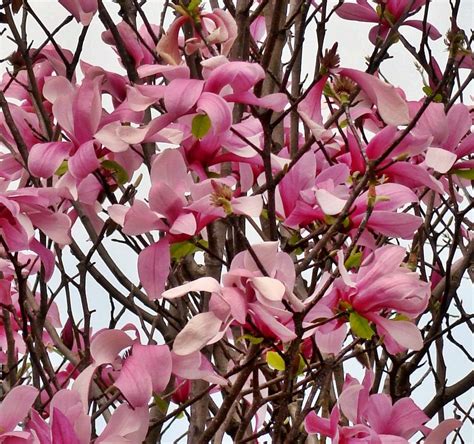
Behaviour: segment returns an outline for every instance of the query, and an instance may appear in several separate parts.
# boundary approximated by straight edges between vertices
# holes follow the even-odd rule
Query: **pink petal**
[[[375,10],[368,5],[368,3],[364,2],[365,4],[361,5],[352,3],[345,3],[340,6],[336,11],[337,16],[338,15],[343,19],[363,22],[372,22],[376,23],[380,20]]]
[[[398,435],[408,440],[418,431],[422,428],[423,424],[427,422],[429,418],[415,403],[411,398],[402,398],[396,402],[393,406],[390,419],[388,426],[384,431],[384,433]]]
[[[278,302],[282,300],[285,293],[285,286],[279,281],[275,279],[268,277],[257,277],[250,279],[250,281],[257,292],[258,291],[266,300],[274,302]]]
[[[374,211],[369,219],[368,226],[378,232],[387,236],[395,237],[399,237],[403,239],[412,239],[415,232],[420,226],[423,220],[420,217],[405,213],[396,213],[389,211]]]
[[[240,92],[248,91],[257,83],[265,78],[265,73],[262,67],[256,63],[242,62],[235,61],[220,65],[211,72],[206,82],[204,91],[211,92],[217,94],[221,91],[224,86],[230,85],[235,93]]]
[[[52,176],[57,170],[63,161],[68,158],[69,154],[73,147],[73,144],[66,142],[51,142],[49,143],[40,143],[33,146],[30,151],[28,159],[28,167],[32,175],[37,177],[48,178]]]
[[[425,22],[420,20],[407,20],[403,22],[403,25],[408,26],[410,26],[421,31],[425,32]],[[427,23],[426,24],[427,30],[427,35],[428,35],[430,39],[435,40],[439,39],[441,36],[441,34],[436,27],[431,24]]]
[[[71,242],[70,234],[71,220],[66,214],[59,213],[55,213],[51,211],[47,212],[45,211],[40,213],[31,214],[30,219],[34,225],[46,234],[51,239],[55,242],[61,245],[65,245]]]
[[[53,408],[52,421],[51,433],[54,444],[80,444],[80,442],[69,419],[59,410],[57,408]]]
[[[128,211],[126,211],[123,217],[123,231],[125,234],[133,236],[145,233],[160,228],[161,225],[159,216],[155,212],[151,211],[147,204],[139,200],[135,200],[132,206],[128,209],[125,207]],[[119,211],[124,211],[109,207],[109,214],[114,221],[120,220],[121,217]],[[113,218],[114,214],[117,219]]]
[[[0,430],[3,432],[13,431],[20,421],[21,421],[26,417],[38,394],[38,391],[35,387],[23,385],[25,386],[18,386],[12,389],[6,396],[0,404]]]
[[[344,207],[346,203],[346,200],[338,198],[338,197],[328,191],[324,189],[319,189],[315,191],[315,195],[319,205],[324,214],[331,215],[335,215],[341,212]]]
[[[121,122],[115,121],[103,126],[99,131],[95,133],[94,138],[111,151],[117,153],[127,151],[129,148],[129,143],[125,142],[119,135],[119,131],[122,127]]]
[[[296,334],[291,330],[287,327],[282,324],[271,314],[266,311],[260,304],[256,303],[250,303],[249,307],[262,323],[274,334],[283,342],[289,342],[296,338]]]
[[[147,294],[150,299],[157,299],[161,298],[169,272],[170,262],[170,252],[168,239],[164,238],[141,251],[138,257],[138,272],[140,280]]]
[[[397,320],[390,320],[377,315],[367,314],[367,318],[376,323],[378,336],[383,336],[388,335],[398,344],[405,349],[416,350],[420,350],[423,346],[423,339],[419,330],[416,325],[409,321]],[[387,345],[387,350],[392,354],[392,349]]]
[[[233,212],[236,214],[246,215],[250,217],[259,217],[262,211],[263,205],[262,196],[243,196],[238,198],[232,199],[231,204]]]
[[[427,437],[424,442],[426,444],[438,444],[443,442],[451,432],[462,425],[462,423],[460,420],[452,419],[448,419],[441,422]]]
[[[90,140],[82,144],[78,149],[74,155],[70,157],[68,165],[70,173],[77,179],[82,179],[100,167],[100,164],[96,156],[94,141]]]
[[[123,226],[126,215],[130,209],[130,208],[124,205],[118,204],[114,204],[110,206],[109,206],[107,210],[109,217],[116,223],[121,226]],[[146,205],[144,202],[140,201],[141,204]],[[136,200],[135,203],[137,202]]]
[[[176,194],[183,194],[189,191],[189,187],[192,181],[191,181],[185,161],[181,153],[175,149],[167,149],[157,156],[153,163],[151,171],[151,179],[152,183],[163,182],[176,192]]]
[[[171,351],[173,367],[172,373],[177,376],[186,379],[194,380],[201,379],[209,382],[213,384],[226,385],[227,381],[216,373],[212,367],[211,363],[207,359],[202,353],[197,351],[190,354],[182,356],[178,355]]]
[[[126,359],[119,376],[114,384],[122,393],[130,404],[134,407],[146,406],[153,392],[160,393],[165,389],[170,379],[172,364],[170,351],[167,346],[146,345],[135,344],[132,350],[132,354]]]
[[[215,94],[203,92],[197,103],[197,111],[206,113],[211,121],[211,129],[214,134],[220,134],[228,130],[232,123],[232,115],[228,104],[223,98]]]
[[[168,290],[162,293],[162,297],[168,299],[172,299],[184,296],[185,295],[190,292],[204,291],[211,293],[219,293],[221,289],[220,285],[216,279],[209,277],[203,277],[188,283]]]
[[[168,29],[167,33],[163,36],[161,38],[156,46],[156,50],[159,55],[167,64],[174,65],[180,65],[181,61],[181,55],[180,50],[178,44],[178,35],[181,28],[190,18],[187,16],[181,16],[174,21]]]
[[[51,251],[38,241],[34,238],[30,240],[29,248],[36,253],[39,257],[41,261],[45,271],[45,279],[47,282],[51,278],[53,273],[55,269],[55,259],[54,255]]]
[[[408,112],[408,107],[404,99],[399,95],[397,91],[393,86],[388,84],[372,75],[356,70],[344,68],[340,70],[340,74],[349,78],[356,82],[376,106],[381,117],[387,124],[397,126],[406,124],[411,120]]]
[[[260,263],[268,274],[271,275],[275,267],[276,260],[278,249],[278,242],[264,242],[262,243],[253,245],[252,247]],[[261,272],[251,255],[246,251],[245,251],[236,256],[233,261],[231,269],[236,267],[246,269],[250,271],[256,271]],[[243,259],[242,267],[237,267],[238,261],[235,259],[240,255],[240,260]]]
[[[115,411],[101,434],[95,443],[99,444],[140,443],[145,440],[149,426],[149,418],[148,407],[138,407],[133,409],[125,404],[121,404]]]
[[[100,85],[103,77],[99,76],[92,80],[85,78],[74,96],[72,107],[74,122],[74,135],[79,144],[84,143],[92,139],[94,133],[97,131],[102,114],[101,96],[100,89]]]
[[[173,223],[169,231],[173,234],[186,234],[190,236],[195,235],[197,228],[196,219],[194,215],[190,213],[184,213],[179,215]]]
[[[99,366],[104,364],[113,362],[120,351],[132,345],[133,341],[123,330],[103,330],[95,335],[91,343],[91,355],[96,366]]]
[[[183,115],[192,109],[201,95],[204,86],[204,82],[200,80],[190,79],[176,79],[171,81],[167,87],[164,94],[164,101],[167,112],[177,116]]]
[[[217,318],[213,312],[206,312],[204,313],[200,313],[193,317],[178,334],[175,339],[173,346],[173,352],[178,355],[187,355],[200,350],[202,348],[208,344],[219,334],[222,324],[221,319]]]
[[[322,125],[321,102],[323,89],[326,84],[329,75],[324,75],[320,80],[311,87],[309,92],[306,96],[298,105],[298,111],[300,114],[304,114],[306,118],[318,124]]]
[[[436,171],[443,174],[448,172],[457,160],[457,155],[447,150],[439,148],[428,148],[426,154],[425,161],[428,167],[432,168]]]
[[[344,324],[339,327],[333,330],[328,332],[324,332],[319,329],[315,330],[315,340],[318,347],[322,353],[327,354],[332,354],[336,355],[340,352],[343,344],[346,337],[347,328]]]
[[[138,67],[137,71],[140,78],[143,78],[155,75],[161,75],[171,81],[176,78],[189,78],[189,68],[185,65],[155,65],[157,64],[149,65],[145,64]]]
[[[270,109],[277,112],[281,112],[288,103],[288,100],[285,94],[281,93],[270,94],[266,96],[262,97],[257,97],[253,92],[247,91],[227,95],[224,97],[226,101],[240,103],[257,106]]]

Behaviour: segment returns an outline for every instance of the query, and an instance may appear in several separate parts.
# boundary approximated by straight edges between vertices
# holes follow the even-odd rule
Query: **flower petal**
[[[146,292],[150,299],[157,299],[161,298],[169,272],[170,262],[170,256],[169,241],[165,238],[147,247],[138,255],[138,272],[140,280]]]

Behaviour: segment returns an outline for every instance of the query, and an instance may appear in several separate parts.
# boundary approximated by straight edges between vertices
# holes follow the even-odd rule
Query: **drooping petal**
[[[203,291],[213,293],[218,293],[221,288],[217,280],[211,277],[203,277],[188,283],[168,290],[162,293],[162,297],[166,299],[172,299],[184,296],[185,295],[190,292]]]
[[[317,189],[315,193],[316,198],[321,209],[326,215],[335,215],[341,212],[344,207],[347,200],[341,199],[328,191],[324,189]]]
[[[9,392],[0,404],[0,430],[4,432],[13,431],[20,421],[22,421],[27,415],[34,401],[38,395],[38,391],[35,387],[23,385],[15,387]]]
[[[31,214],[30,219],[34,225],[40,229],[51,239],[55,242],[61,245],[69,244],[71,240],[70,234],[71,220],[68,215],[61,213],[57,213],[50,211],[46,211],[38,213]]]
[[[343,19],[362,22],[372,22],[376,23],[380,20],[375,10],[369,5],[367,1],[358,2],[358,4],[352,3],[344,3],[336,10],[336,14]]]
[[[113,362],[120,351],[132,345],[133,341],[123,330],[104,330],[96,334],[91,343],[91,355],[96,366],[97,366]]]
[[[90,140],[81,145],[73,156],[71,156],[68,163],[69,171],[75,178],[80,179],[84,178],[94,171],[100,167],[95,150],[94,141]]]
[[[73,147],[73,144],[68,142],[50,142],[48,143],[40,143],[33,146],[30,151],[28,159],[28,167],[32,175],[37,177],[48,178],[52,176],[57,170],[63,161],[68,158],[69,154]]]
[[[223,98],[215,94],[204,92],[197,102],[197,112],[204,112],[209,118],[211,122],[211,130],[213,133],[218,135],[227,131],[230,127],[232,123],[232,117],[229,105]]]
[[[250,303],[249,307],[257,318],[263,324],[277,337],[283,342],[289,342],[297,337],[296,336],[295,332],[291,330],[287,327],[278,321],[273,315],[268,312],[259,304],[255,303]]]
[[[195,105],[201,95],[204,86],[204,82],[200,80],[190,79],[176,79],[171,81],[167,87],[164,94],[164,101],[167,111],[172,114],[178,116],[184,115],[187,112]]]
[[[157,299],[161,298],[169,272],[170,262],[170,256],[169,243],[168,239],[164,238],[141,251],[138,257],[138,272],[140,280],[147,294],[150,299]]]
[[[419,329],[412,322],[401,320],[390,320],[378,315],[368,314],[366,317],[375,323],[377,327],[377,331],[380,336],[384,336],[387,335],[400,346],[405,349],[416,350],[420,350],[423,346],[423,339]],[[387,349],[390,353],[399,352],[388,344],[387,342]]]
[[[444,174],[448,172],[457,160],[457,155],[449,151],[444,149],[431,147],[427,149],[425,160],[427,166],[431,168],[440,173]]]
[[[395,88],[374,76],[357,70],[344,68],[339,71],[341,75],[348,77],[358,84],[376,106],[381,117],[387,124],[396,126],[407,124],[410,120],[408,111],[408,107],[404,99],[398,93]]]
[[[137,443],[141,443],[145,440],[149,426],[149,415],[147,406],[132,409],[127,404],[121,404],[115,411],[101,434],[95,443],[100,444]]]
[[[173,352],[178,355],[187,355],[192,353],[198,351],[208,344],[217,336],[219,335],[222,324],[222,320],[217,317],[213,312],[207,312],[203,313],[200,313],[193,317],[178,334],[175,339],[173,346]]]
[[[259,292],[263,297],[269,301],[277,302],[282,300],[285,293],[285,286],[279,281],[275,279],[268,277],[255,277],[250,280],[255,290]]]
[[[80,442],[69,419],[57,408],[53,408],[51,433],[54,444],[80,444]]]
[[[436,444],[444,442],[444,441],[451,432],[462,425],[462,423],[460,420],[452,419],[447,419],[440,423],[427,437],[424,442],[426,444]]]
[[[231,204],[233,212],[236,214],[246,215],[250,217],[259,217],[261,213],[263,208],[263,204],[262,197],[259,195],[255,196],[243,196],[238,198],[232,199]]]
[[[134,407],[146,406],[153,392],[158,393],[162,392],[166,387],[170,379],[172,364],[170,351],[167,346],[149,345],[145,345],[135,344],[132,349],[132,354],[126,359],[119,376],[114,384],[122,393],[130,404]]]
[[[405,239],[412,239],[415,232],[420,226],[422,222],[421,216],[420,217],[405,213],[394,213],[390,211],[374,211],[369,219],[368,226],[378,232],[387,236],[398,237]]]

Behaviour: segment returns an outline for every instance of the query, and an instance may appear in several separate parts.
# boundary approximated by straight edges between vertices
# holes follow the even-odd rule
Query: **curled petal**
[[[198,351],[205,346],[213,342],[216,337],[220,337],[220,330],[223,322],[212,312],[206,312],[204,313],[200,313],[192,318],[186,325],[182,331],[176,336],[173,347],[173,352],[178,355],[187,355],[192,353]]]

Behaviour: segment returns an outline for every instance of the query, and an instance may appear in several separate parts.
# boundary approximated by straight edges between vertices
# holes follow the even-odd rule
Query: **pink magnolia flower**
[[[30,444],[32,436],[28,431],[14,431],[22,420],[23,421],[28,414],[38,394],[38,390],[31,386],[24,385],[13,388],[5,397],[0,404],[0,443],[10,444],[11,443],[21,443]]]
[[[80,374],[74,383],[72,387],[80,393],[82,405],[88,405],[89,387],[94,374],[104,365],[111,366],[108,371],[112,371],[118,376],[113,383],[120,391],[132,407],[140,407],[146,405],[153,392],[160,393],[167,385],[171,375],[171,356],[167,346],[149,345],[141,345],[138,338],[134,340],[122,330],[103,330],[95,335],[91,343],[91,351],[92,363],[84,370]],[[123,359],[119,358],[119,352],[131,346],[131,350],[127,358]],[[127,326],[123,328],[135,330],[134,326]],[[153,371],[159,367],[161,372]],[[139,374],[139,379],[135,376]]]
[[[186,54],[191,54],[199,49],[205,56],[209,57],[210,55],[206,45],[220,45],[220,53],[225,56],[229,53],[238,34],[237,25],[233,17],[229,12],[215,8],[211,13],[201,12],[198,6],[193,11],[185,12],[172,23],[167,32],[160,40],[156,48],[159,55],[166,63],[174,65],[179,65],[182,61],[180,46],[184,46]],[[192,38],[188,39],[180,44],[179,32],[185,24],[190,24],[195,32]],[[196,32],[196,24],[199,23],[200,32]],[[206,42],[202,41],[202,37],[206,38]]]
[[[425,165],[420,164],[418,160],[425,151],[430,142],[430,136],[416,136],[409,134],[403,138],[403,139],[384,161],[380,165],[378,169],[380,174],[387,178],[391,182],[403,185],[411,189],[428,187],[439,193],[444,193],[443,185],[433,175],[429,173]],[[394,127],[387,126],[376,134],[370,141],[366,147],[362,147],[368,160],[377,160],[391,145],[398,137],[401,132]],[[365,173],[367,166],[357,142],[352,133],[349,130],[346,135],[348,142],[346,147],[348,152],[343,154],[338,157],[339,160],[349,165],[352,173],[356,172]]]
[[[423,345],[423,340],[419,330],[410,320],[420,315],[427,307],[430,292],[428,283],[421,281],[416,273],[400,266],[406,253],[405,248],[388,245],[376,250],[364,260],[356,275],[347,272],[344,266],[342,252],[339,252],[339,269],[341,273],[341,278],[335,281],[333,290],[320,302],[336,311],[348,309],[353,311],[374,324],[388,351],[393,354],[401,352],[407,349],[419,350]],[[394,313],[398,315],[404,315],[403,319],[391,318]]]
[[[209,223],[230,213],[246,215],[252,217],[259,217],[263,204],[261,196],[238,196],[232,189],[236,182],[234,178],[210,179],[194,184],[181,154],[176,150],[168,149],[157,156],[152,164],[151,177],[152,185],[150,189],[148,206],[145,202],[136,199],[130,208],[122,205],[111,205],[108,210],[111,218],[122,226],[125,234],[136,235],[155,230],[160,230],[169,234],[165,238],[147,248],[140,253],[138,260],[138,268],[140,279],[149,297],[153,299],[161,297],[168,274],[170,261],[169,243],[187,239],[201,232]]]
[[[376,44],[378,38],[384,40],[387,36],[392,26],[407,12],[414,13],[426,3],[426,0],[373,0],[377,5],[375,9],[367,0],[356,0],[356,3],[345,3],[335,11],[343,19],[365,22],[377,23],[369,32],[369,38],[372,43]],[[424,25],[422,20],[404,20],[402,25],[412,27],[424,31]],[[442,36],[439,32],[433,25],[429,24],[427,26],[428,37],[435,40]]]
[[[430,419],[410,398],[402,398],[393,404],[389,395],[383,394],[369,394],[374,378],[372,371],[367,371],[361,385],[356,379],[347,374],[342,392],[336,405],[332,410],[330,418],[321,418],[313,411],[308,414],[305,419],[305,428],[308,434],[320,434],[332,438],[332,444],[347,444],[355,442],[362,442],[382,444],[408,444],[411,437],[417,432],[421,431],[426,436],[424,444],[433,444],[443,442],[449,433],[461,425],[461,421],[450,419],[444,421],[433,430],[423,425]],[[341,412],[353,425],[339,426]]]
[[[439,103],[431,103],[421,117],[418,122],[413,132],[420,137],[430,137],[430,143],[425,155],[425,163],[427,167],[431,168],[435,171],[443,174],[447,173],[451,168],[473,168],[474,164],[473,160],[462,160],[463,157],[467,157],[474,153],[474,134],[470,133],[472,125],[472,119],[468,107],[463,104],[454,104],[446,114],[443,104]],[[410,110],[412,114],[415,114],[421,103],[413,103]]]
[[[277,210],[284,218],[285,224],[291,227],[304,226],[316,221],[330,222],[327,216],[334,216],[340,213],[346,204],[350,192],[349,181],[349,168],[343,163],[329,167],[316,174],[316,165],[314,153],[308,152],[300,160],[285,176],[279,183],[277,197]],[[380,185],[376,185],[373,190],[365,192],[357,198],[349,212],[347,227],[353,233],[365,217],[369,205],[373,205],[372,212],[365,227],[388,236],[399,237],[410,239],[421,223],[421,218],[410,214],[395,212],[400,208],[409,203],[418,201],[417,196],[408,188],[402,185],[385,183]],[[375,197],[371,203],[370,193],[375,193]]]
[[[81,23],[84,26],[88,26],[92,19],[98,8],[98,4],[97,0],[59,0],[59,3],[71,13],[77,21]]]
[[[232,324],[239,325],[246,328],[251,326],[246,322],[248,316],[258,331],[252,333],[273,337],[285,343],[296,337],[292,327],[292,313],[286,310],[282,300],[287,300],[295,310],[301,310],[304,306],[293,293],[295,275],[293,262],[290,256],[282,252],[278,252],[276,242],[265,242],[252,247],[265,271],[265,275],[247,250],[235,256],[228,273],[223,276],[223,285],[213,278],[205,277],[165,291],[162,296],[167,299],[174,299],[196,291],[206,291],[211,293],[210,310],[193,317],[175,339],[173,350],[178,355],[188,354],[220,340],[226,333],[227,328]]]
[[[38,439],[34,443],[49,444],[66,441],[72,444],[88,444],[91,440],[91,419],[87,412],[89,406],[83,404],[80,394],[75,390],[64,389],[57,392],[51,401],[49,422],[45,421],[35,410],[31,410],[31,418],[27,425],[27,429]],[[145,439],[149,425],[149,416],[147,406],[132,408],[125,404],[121,404],[113,413],[105,428],[100,435],[94,442],[112,444],[119,442],[138,443]]]
[[[155,44],[154,39],[159,33],[159,27],[156,25],[150,24],[150,29],[149,28],[143,24],[138,30],[139,38],[127,22],[122,21],[117,26],[117,30],[128,53],[132,57],[136,67],[143,65],[155,63],[156,59],[156,55],[154,52]],[[102,40],[109,45],[115,46],[116,43],[111,31],[107,30],[102,33]],[[153,35],[150,34],[150,30],[155,34]]]

